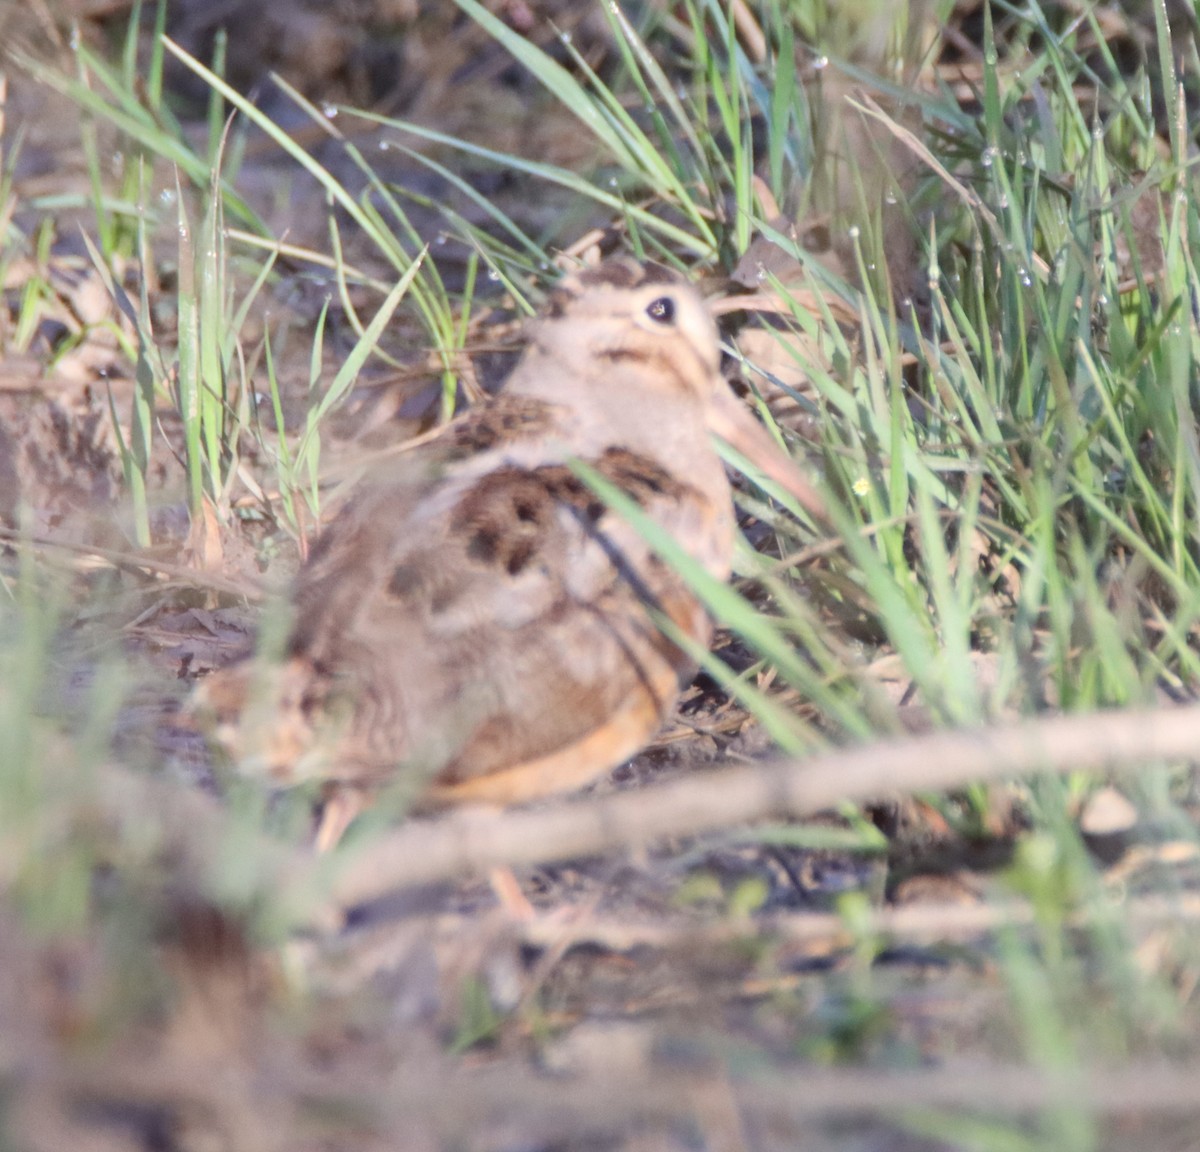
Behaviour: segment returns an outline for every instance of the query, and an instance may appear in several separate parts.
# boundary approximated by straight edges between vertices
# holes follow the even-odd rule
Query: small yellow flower
[[[852,492],[861,498],[866,496],[870,490],[870,485],[869,480],[865,477],[861,477],[852,484]]]

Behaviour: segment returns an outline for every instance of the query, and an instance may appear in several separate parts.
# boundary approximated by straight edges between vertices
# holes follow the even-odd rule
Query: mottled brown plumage
[[[697,292],[675,278],[620,260],[567,278],[532,327],[529,346],[500,397],[456,419],[443,434],[375,469],[319,540],[294,589],[295,620],[282,666],[265,671],[251,662],[215,675],[201,687],[204,707],[217,715],[222,736],[242,765],[287,781],[313,776],[369,788],[406,771],[423,804],[464,801],[513,802],[579,786],[636,752],[652,738],[694,672],[693,662],[663,634],[655,620],[663,615],[701,645],[710,641],[710,621],[686,584],[618,513],[609,509],[571,466],[581,460],[629,497],[713,575],[724,580],[730,569],[735,529],[729,481],[709,435],[715,431],[816,509],[820,503],[800,475],[737,403],[720,376],[717,332]],[[269,687],[249,720],[242,707],[255,678]]]

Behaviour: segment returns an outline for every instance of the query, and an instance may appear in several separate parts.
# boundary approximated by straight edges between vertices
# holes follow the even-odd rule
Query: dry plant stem
[[[704,946],[709,948],[746,939],[747,922],[725,919],[703,924],[640,923],[618,918],[589,918],[565,926],[560,915],[543,914],[520,926],[520,941],[536,949],[554,947],[562,951],[581,943],[620,953],[646,948],[663,949]],[[1035,908],[1025,901],[1009,901],[987,904],[938,903],[876,909],[861,923],[864,929],[892,940],[918,945],[976,940],[1001,929],[1035,924]],[[845,917],[830,913],[807,912],[754,918],[754,931],[785,943],[843,949],[855,942]],[[1200,897],[1185,895],[1140,897],[1121,902],[1121,919],[1136,930],[1150,930],[1167,925],[1200,922]],[[1069,924],[1076,927],[1112,911],[1107,907],[1083,909],[1067,919]]]
[[[764,1121],[796,1122],[823,1117],[863,1115],[897,1116],[914,1107],[987,1108],[1013,1113],[1034,1112],[1049,1106],[1081,1105],[1106,1116],[1122,1113],[1193,1115],[1198,1111],[1194,1080],[1189,1088],[1184,1071],[1194,1075],[1197,1069],[1163,1064],[1147,1064],[1107,1072],[982,1065],[969,1069],[947,1067],[910,1073],[872,1070],[803,1071],[804,1092],[798,1092],[796,1074],[767,1074],[737,1087],[737,1101],[749,1113]]]
[[[253,1096],[277,1123],[296,1122],[294,1092],[300,1091],[311,1116],[328,1107],[378,1131],[405,1130],[419,1122],[449,1142],[476,1137],[502,1117],[520,1116],[530,1142],[563,1133],[600,1135],[641,1123],[685,1120],[694,1117],[698,1092],[728,1093],[741,1116],[786,1127],[838,1118],[896,1116],[916,1107],[997,1111],[1012,1115],[1035,1113],[1048,1107],[1084,1106],[1097,1115],[1194,1116],[1200,1108],[1194,1091],[1200,1066],[1145,1062],[1111,1070],[1058,1070],[990,1064],[911,1071],[805,1069],[803,1074],[756,1069],[751,1079],[732,1080],[717,1067],[672,1068],[658,1061],[631,1066],[619,1045],[612,1058],[591,1063],[576,1076],[554,1076],[503,1066],[464,1068],[430,1058],[402,1061],[388,1074],[347,1077],[323,1070],[319,1076],[297,1067],[272,1069],[252,1080]],[[73,1101],[121,1098],[144,1105],[208,1111],[214,1104],[214,1079],[178,1060],[169,1062],[128,1059],[118,1064],[60,1072],[44,1086]],[[281,1139],[266,1146],[293,1146]]]
[[[953,176],[935,157],[928,147],[911,131],[898,124],[867,94],[861,92],[859,101],[848,99],[850,105],[879,122],[939,177],[951,191],[961,199],[967,208],[984,219],[997,237],[1004,237],[1004,231],[995,215],[977,193]],[[1031,261],[1041,277],[1048,278],[1051,272],[1044,258],[1036,253],[1031,253]]]
[[[1035,907],[1027,901],[1007,900],[996,903],[934,903],[872,909],[852,930],[842,915],[809,911],[755,915],[752,922],[740,917],[670,920],[594,915],[597,900],[589,900],[584,906],[539,913],[514,925],[518,943],[539,953],[538,965],[523,995],[523,1004],[533,1004],[547,976],[570,950],[581,946],[615,954],[695,956],[709,950],[742,945],[752,934],[758,941],[769,941],[775,955],[827,956],[847,952],[867,933],[894,943],[922,948],[958,944],[977,944],[1000,930],[1029,928],[1037,923]],[[409,938],[397,935],[394,921],[383,921],[373,928],[345,934],[353,962],[341,950],[321,962],[322,977],[340,992],[360,988],[394,967]],[[1067,925],[1076,929],[1113,915],[1118,902],[1121,921],[1131,932],[1148,935],[1173,927],[1192,933],[1200,919],[1200,896],[1184,895],[1135,897],[1085,906],[1066,918]],[[422,919],[416,930],[443,933],[449,938],[468,938],[478,927],[478,916],[444,914],[444,900],[434,908],[416,909],[413,914]],[[763,995],[763,981],[755,976],[741,990],[749,998]]]
[[[699,833],[770,816],[811,814],[844,800],[863,800],[899,792],[938,791],[976,782],[1036,773],[1127,768],[1158,760],[1193,759],[1200,747],[1200,705],[1051,717],[1008,726],[939,733],[826,753],[803,761],[778,762],[697,775],[660,787],[530,811],[461,810],[432,823],[413,822],[363,849],[334,883],[334,899],[347,908],[375,899],[394,888],[443,880],[503,864],[532,864],[595,854],[616,846],[633,847],[664,837]]]
[[[744,0],[730,0],[730,5],[738,35],[750,59],[760,65],[767,57],[767,49],[766,38],[757,20]]]
[[[379,840],[320,859],[259,836],[255,847],[265,884],[306,923],[317,929],[337,930],[343,919],[339,910],[360,905],[402,888],[436,883],[503,864],[535,864],[643,845],[658,838],[699,833],[779,814],[808,815],[843,800],[860,800],[900,792],[949,789],[973,782],[1039,772],[1129,769],[1157,760],[1185,760],[1194,757],[1200,741],[1200,705],[1045,718],[1009,727],[927,735],[823,754],[804,761],[778,762],[714,772],[596,800],[557,803],[532,811],[460,810],[434,821],[408,823]],[[97,801],[114,824],[153,813],[165,843],[172,846],[185,875],[208,876],[226,839],[227,816],[219,802],[192,789],[108,765]],[[879,930],[943,936],[984,932],[995,924],[987,914],[968,908],[955,913],[929,913],[941,924],[918,925],[921,912],[897,909]],[[996,914],[1020,919],[1020,909],[1003,909]],[[1175,916],[1194,914],[1175,901]]]
[[[26,534],[18,530],[0,528],[0,541],[9,542],[15,547],[28,547],[43,555],[63,552],[78,558],[73,570],[106,566],[144,576],[167,577],[183,581],[191,586],[236,596],[252,602],[262,601],[266,594],[263,587],[248,579],[232,580],[185,565],[175,564],[132,552],[127,552]]]

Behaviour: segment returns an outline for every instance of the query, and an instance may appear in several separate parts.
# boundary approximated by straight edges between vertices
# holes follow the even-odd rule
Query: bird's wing
[[[591,757],[610,756],[597,733],[616,716],[629,729],[614,756],[652,736],[691,665],[654,625],[653,612],[664,612],[703,643],[708,623],[683,582],[630,525],[593,493],[560,455],[522,451],[522,443],[548,444],[545,435],[522,436],[520,419],[499,402],[474,419],[470,413],[449,439],[371,481],[326,531],[299,581],[291,654],[354,700],[350,758],[383,770],[409,758],[439,763],[441,783],[450,785],[498,773],[592,738]],[[695,489],[651,460],[612,447],[586,462],[676,538],[697,538],[721,530],[720,515]],[[487,446],[498,422],[510,427]]]

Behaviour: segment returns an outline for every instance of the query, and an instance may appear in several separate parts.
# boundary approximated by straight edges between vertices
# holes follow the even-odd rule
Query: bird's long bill
[[[822,521],[828,520],[825,502],[811,482],[728,388],[723,386],[718,388],[709,409],[708,423],[710,431],[735,450],[766,477],[794,497],[805,510]]]

